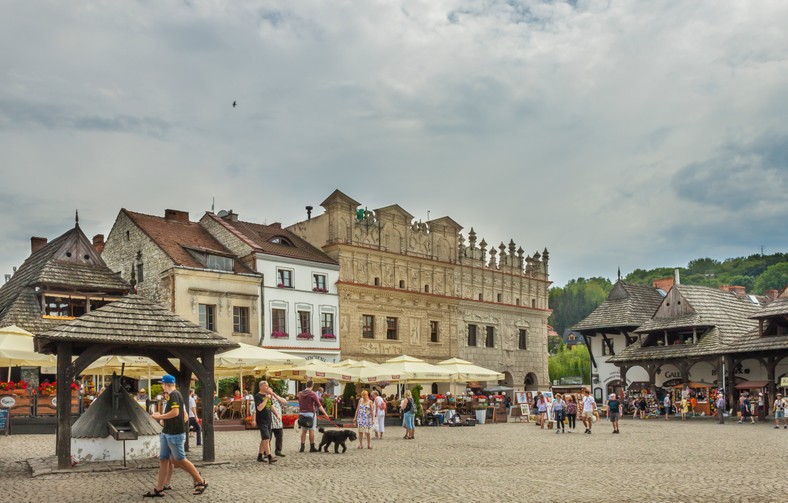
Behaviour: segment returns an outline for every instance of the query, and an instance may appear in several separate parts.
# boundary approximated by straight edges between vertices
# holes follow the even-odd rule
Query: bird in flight
[[[234,109],[235,107],[236,109],[237,103],[235,100],[232,105]]]

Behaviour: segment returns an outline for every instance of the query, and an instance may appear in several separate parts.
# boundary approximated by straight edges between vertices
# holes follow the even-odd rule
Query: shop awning
[[[738,383],[735,385],[735,389],[743,389],[748,390],[755,389],[759,389],[767,387],[769,385],[769,381],[746,381],[744,382]]]

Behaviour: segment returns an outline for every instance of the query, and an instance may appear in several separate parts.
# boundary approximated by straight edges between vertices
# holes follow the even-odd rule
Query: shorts
[[[171,458],[175,461],[183,461],[186,457],[184,446],[186,437],[186,433],[176,434],[168,434],[160,433],[160,450],[159,459],[165,461]]]
[[[594,414],[593,415],[593,411],[583,411],[581,418],[593,418]]]
[[[783,419],[785,416],[785,411],[781,410],[777,410],[775,413],[775,419]]]
[[[305,430],[309,430],[316,431],[317,429],[317,418],[315,413],[313,412],[301,412],[300,414],[301,416],[305,416],[313,418],[312,425],[312,427]],[[305,428],[300,428],[303,429]]]
[[[270,440],[271,438],[271,425],[269,424],[258,424],[259,430],[260,430],[261,440]]]
[[[612,412],[614,413],[609,413],[608,417],[611,422],[615,422],[619,421],[619,413],[617,412]]]

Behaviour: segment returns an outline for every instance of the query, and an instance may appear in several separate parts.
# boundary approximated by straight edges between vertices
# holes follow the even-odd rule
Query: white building
[[[237,214],[231,212],[206,213],[200,223],[223,245],[234,253],[246,265],[262,276],[262,307],[258,321],[260,328],[260,345],[310,359],[318,359],[328,362],[340,362],[339,303],[336,284],[339,278],[339,264],[320,250],[277,224],[265,225],[240,221]]]

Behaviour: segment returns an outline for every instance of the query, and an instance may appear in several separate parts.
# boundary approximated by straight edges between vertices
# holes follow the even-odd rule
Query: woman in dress
[[[371,434],[373,427],[373,419],[375,416],[375,403],[369,398],[369,394],[367,390],[363,390],[359,401],[354,419],[358,429],[359,435],[359,442],[358,449],[362,449],[364,438],[366,437],[368,449],[372,449],[371,442]]]
[[[541,392],[538,392],[536,401],[538,416],[538,420],[541,428],[544,429],[545,422],[547,410],[547,402]]]

